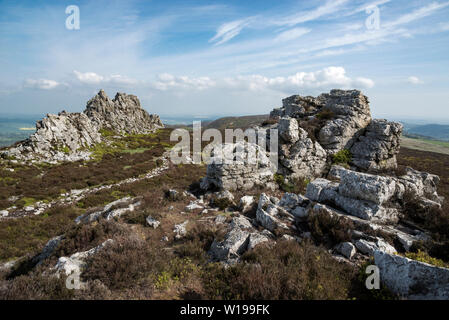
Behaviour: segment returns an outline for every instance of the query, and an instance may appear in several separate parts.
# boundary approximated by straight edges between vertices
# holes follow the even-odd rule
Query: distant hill
[[[449,125],[437,124],[414,125],[414,124],[403,123],[404,125],[404,134],[411,136],[418,136],[425,137],[445,141],[449,141]]]
[[[205,124],[204,123],[204,128],[215,128],[221,130],[228,128],[231,129],[240,128],[245,129],[254,125],[260,125],[261,123],[269,118],[268,114],[264,115],[243,116],[237,117],[223,117]]]

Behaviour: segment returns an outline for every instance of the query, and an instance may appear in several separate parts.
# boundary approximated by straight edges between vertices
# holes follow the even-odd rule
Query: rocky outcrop
[[[410,299],[449,300],[449,269],[434,266],[421,262],[413,260],[397,255],[395,255],[380,251],[374,251],[375,264],[379,269],[380,279],[390,290],[399,295]]]
[[[58,161],[68,161],[87,160],[90,156],[89,148],[103,140],[99,129],[105,129],[120,133],[131,133],[142,134],[152,132],[163,126],[159,116],[148,114],[141,106],[137,96],[117,93],[114,99],[110,100],[102,89],[98,94],[87,103],[87,107],[83,113],[71,113],[63,111],[56,115],[51,114],[36,123],[36,132],[27,139],[4,151],[0,155],[4,157],[12,157],[23,160],[35,160],[51,162]]]
[[[99,127],[94,124],[84,113],[68,113],[64,111],[56,115],[48,114],[46,118],[36,123],[36,132],[23,142],[3,152],[1,156],[7,156],[25,160],[38,159],[53,161],[68,161],[87,160],[90,154],[86,149],[97,143],[101,142],[101,135],[99,132]]]
[[[330,204],[354,216],[367,220],[375,220],[385,222],[393,223],[397,221],[402,210],[402,201],[405,194],[410,194],[425,207],[440,205],[441,200],[437,195],[436,191],[438,180],[436,176],[421,172],[408,168],[407,175],[399,177],[382,176],[358,172],[346,169],[342,167],[334,167],[330,172],[339,172],[332,177],[338,176],[339,182],[332,181],[321,178],[316,179],[308,184],[305,196],[313,201]]]
[[[349,149],[357,138],[362,134],[364,130],[371,120],[371,116],[368,98],[357,90],[333,90],[328,94],[324,94],[318,99],[324,100],[324,104],[320,111],[325,110],[333,115],[320,130],[318,137],[320,143],[326,151],[332,154],[344,149]],[[319,116],[318,112],[315,116]]]
[[[295,95],[282,100],[283,106],[272,111],[269,117],[279,120],[277,124],[269,124],[264,127],[255,127],[256,131],[260,133],[267,133],[267,142],[266,149],[273,153],[277,151],[278,159],[277,173],[289,180],[297,178],[304,179],[312,179],[326,175],[332,163],[334,155],[346,149],[351,156],[348,162],[355,170],[368,171],[379,171],[396,168],[396,155],[399,150],[399,140],[402,130],[402,124],[376,119],[372,121],[368,98],[357,90],[332,90],[331,92],[322,94],[315,98]],[[262,168],[252,165],[241,165],[233,163],[225,165],[208,164],[208,175],[204,181],[203,187],[207,188],[211,185],[220,189],[248,189],[255,185],[263,185],[267,180],[268,172]],[[278,129],[278,150],[270,150],[271,129]],[[231,149],[237,146],[233,145],[225,148]]]
[[[141,107],[140,102],[135,95],[128,95],[124,93],[117,93],[114,99],[110,100],[102,89],[97,95],[88,101],[86,109],[84,112],[92,122],[96,124],[100,128],[111,130],[118,133],[141,134],[153,132],[155,129],[164,127],[158,115],[150,115]]]
[[[391,169],[396,167],[396,155],[399,149],[399,138],[402,131],[402,124],[376,119],[372,121],[368,98],[357,90],[333,90],[329,93],[322,94],[316,98],[310,97],[292,96],[283,100],[283,107],[272,111],[270,117],[279,119],[278,127],[280,139],[279,147],[280,173],[294,177],[299,176],[307,178],[318,177],[327,171],[330,156],[344,149],[350,150],[353,155],[351,164],[362,170],[376,170]]]

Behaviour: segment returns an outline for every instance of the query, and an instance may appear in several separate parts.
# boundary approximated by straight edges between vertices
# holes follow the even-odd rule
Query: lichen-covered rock
[[[366,255],[373,256],[375,252],[376,251],[380,251],[385,252],[391,254],[393,254],[397,252],[395,248],[379,237],[376,242],[367,241],[362,239],[356,241],[355,244],[356,248],[361,252]]]
[[[322,94],[320,99],[325,100],[324,108],[328,110],[334,114],[334,118],[328,120],[319,133],[319,142],[328,153],[333,154],[343,149],[349,149],[356,140],[362,133],[371,120],[371,116],[368,98],[357,90],[331,90],[330,94]]]
[[[248,243],[250,235],[250,232],[239,227],[239,226],[235,224],[231,226],[231,230],[226,234],[224,240],[220,241],[214,240],[208,253],[211,256],[212,260],[219,261],[225,261],[231,259],[235,259],[239,257],[243,252],[247,250]]]
[[[380,205],[388,201],[395,195],[396,189],[396,180],[392,178],[381,176],[362,173],[349,170],[340,170],[340,176],[339,193],[343,196],[361,200],[365,200],[373,202]]]
[[[344,242],[337,245],[336,250],[341,254],[348,259],[352,259],[352,258],[356,253],[356,249],[354,245],[350,242]]]
[[[288,143],[294,143],[300,139],[298,129],[299,129],[297,120],[293,118],[282,118],[279,120],[278,131],[279,129],[278,135]]]
[[[173,231],[175,234],[175,239],[178,240],[186,236],[187,232],[187,230],[186,228],[189,222],[188,220],[187,220],[183,222],[183,223],[175,225]]]
[[[406,168],[406,175],[400,177],[399,181],[404,187],[404,193],[408,192],[410,197],[426,198],[433,201],[440,203],[442,202],[442,198],[438,196],[437,191],[437,187],[439,183],[440,179],[437,175],[432,174],[415,170],[411,168]]]
[[[397,167],[396,156],[399,151],[400,143],[400,138],[403,126],[399,123],[395,122],[390,122],[384,119],[374,119],[367,127],[365,133],[359,137],[350,150],[353,157],[351,163],[363,170],[372,171],[377,171],[385,169],[393,169]]]
[[[257,186],[262,186],[275,189],[275,184],[273,180],[273,175],[274,171],[273,166],[266,152],[259,146],[255,144],[243,142],[239,142],[234,144],[223,144],[221,150],[212,153],[211,163],[207,167],[207,176],[201,180],[201,188],[205,190],[216,188],[220,190],[247,190]],[[237,154],[241,158],[235,159]]]
[[[397,255],[395,255],[380,251],[375,251],[374,254],[375,263],[379,270],[381,280],[390,290],[399,295],[411,299],[430,299],[449,300],[449,269],[434,266],[421,262],[413,260]]]
[[[256,221],[262,226],[266,229],[272,232],[278,228],[289,229],[284,222],[280,221],[279,210],[283,208],[278,207],[276,203],[269,198],[266,194],[262,193],[259,200],[258,208],[256,214]]]
[[[239,210],[242,212],[246,212],[251,209],[253,205],[255,202],[255,197],[253,196],[244,196],[240,199],[239,206]]]
[[[267,236],[261,233],[257,232],[252,232],[249,237],[248,242],[247,250],[251,250],[255,248],[257,246],[263,243],[269,242],[270,240],[271,239]]]
[[[293,143],[281,143],[279,146],[279,154],[280,172],[285,175],[294,178],[310,178],[318,176],[324,172],[327,164],[327,153],[317,141],[313,142],[308,135],[306,131],[301,128],[298,128],[298,140]]]
[[[134,211],[136,207],[141,205],[140,198],[125,197],[114,201],[106,205],[101,209],[97,211],[89,213],[84,214],[76,218],[75,221],[76,224],[85,223],[90,223],[96,221],[102,217],[108,220],[110,220],[116,217],[120,217],[124,213],[130,211]]]

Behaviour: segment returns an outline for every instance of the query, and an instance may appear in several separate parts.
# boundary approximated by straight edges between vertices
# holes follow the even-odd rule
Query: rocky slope
[[[2,152],[1,156],[5,158],[12,157],[22,160],[34,160],[51,162],[60,161],[73,161],[90,158],[89,148],[102,141],[100,130],[109,130],[117,133],[138,134],[149,133],[164,127],[158,115],[150,115],[142,108],[137,97],[123,93],[117,93],[114,99],[110,99],[102,89],[97,95],[88,101],[86,108],[82,113],[71,113],[63,111],[56,115],[48,114],[46,118],[36,123],[36,132],[26,140]]]

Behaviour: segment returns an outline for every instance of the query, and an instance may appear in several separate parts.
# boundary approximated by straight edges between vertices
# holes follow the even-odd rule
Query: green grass
[[[403,135],[401,138],[401,146],[411,149],[425,151],[445,154],[449,154],[449,142],[429,139],[422,138],[418,138],[406,136]]]
[[[411,252],[406,253],[405,256],[410,259],[415,260],[422,262],[439,267],[449,268],[449,264],[448,264],[441,260],[436,258],[432,257],[424,251],[418,250],[419,251],[415,253]]]
[[[148,150],[151,150],[151,148],[139,148],[135,149],[130,149],[122,150],[123,153],[135,154],[136,153],[142,153]]]

